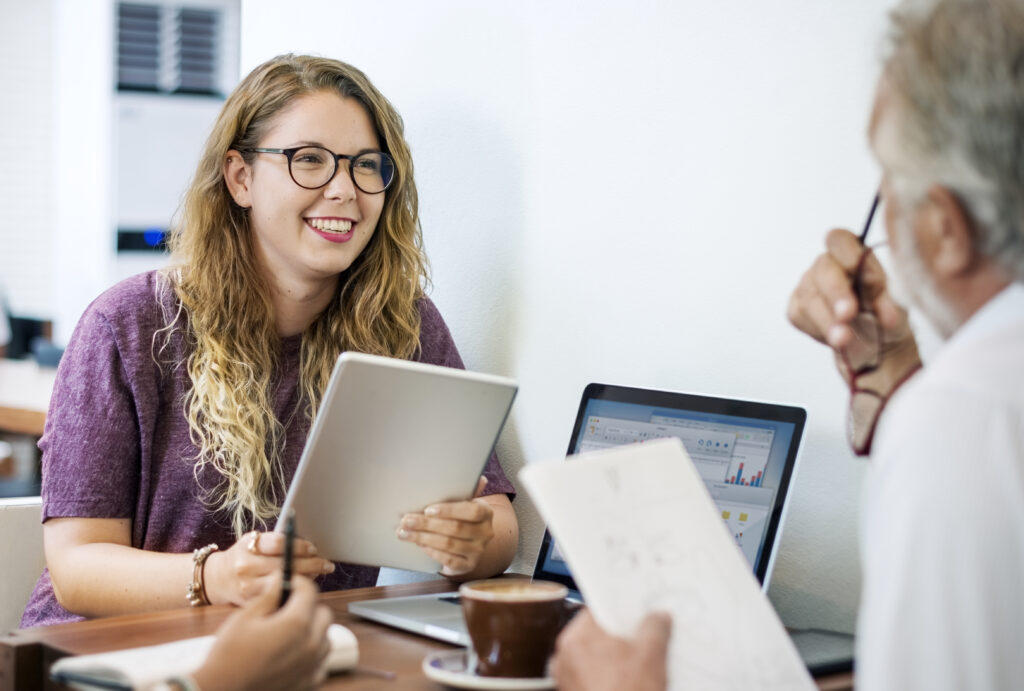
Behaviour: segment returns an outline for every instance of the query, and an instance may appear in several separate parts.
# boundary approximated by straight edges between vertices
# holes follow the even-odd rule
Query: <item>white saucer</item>
[[[422,669],[428,678],[454,688],[499,691],[516,691],[545,690],[555,688],[555,681],[548,677],[534,678],[481,677],[467,670],[467,654],[465,650],[448,650],[427,655],[422,662]]]

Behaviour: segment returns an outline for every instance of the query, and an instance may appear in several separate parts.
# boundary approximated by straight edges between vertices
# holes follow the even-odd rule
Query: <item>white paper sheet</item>
[[[816,688],[790,639],[726,526],[679,439],[667,439],[578,455],[564,462],[532,464],[522,470],[519,476],[550,528],[592,613],[604,629],[621,636],[632,636],[645,613],[659,609],[671,613],[673,621],[669,668],[670,688],[682,690],[811,690]]]

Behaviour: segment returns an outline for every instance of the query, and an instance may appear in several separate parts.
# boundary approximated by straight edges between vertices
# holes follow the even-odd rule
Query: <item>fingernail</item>
[[[835,313],[839,315],[853,313],[856,309],[856,304],[851,300],[847,298],[841,298],[835,302],[834,309]]]
[[[397,534],[398,537],[403,540],[408,538],[409,537],[409,533],[405,530],[404,529],[400,529]]]
[[[336,567],[333,562],[327,561],[324,565],[323,569],[323,573],[327,574],[335,572]]]
[[[312,556],[316,556],[318,553],[316,546],[311,544],[309,548],[309,555]]]
[[[439,515],[440,511],[439,507],[435,506],[428,506],[424,511],[425,514],[429,516],[434,516]]]
[[[416,527],[416,519],[410,517],[403,520],[402,526],[408,528],[412,528]]]
[[[845,327],[841,325],[835,325],[830,327],[827,333],[827,339],[830,345],[837,347],[842,344],[843,339],[845,335]]]

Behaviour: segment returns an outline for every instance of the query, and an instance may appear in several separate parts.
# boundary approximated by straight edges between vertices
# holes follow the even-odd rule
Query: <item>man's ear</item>
[[[979,258],[975,245],[977,237],[977,229],[966,208],[955,194],[946,187],[935,185],[928,190],[929,208],[926,212],[928,216],[928,222],[925,231],[929,236],[926,241],[930,246],[930,251],[924,250],[922,255],[931,255],[929,262],[937,275],[951,278],[959,276],[971,269]]]
[[[237,205],[243,208],[248,208],[252,207],[251,192],[251,185],[252,171],[251,167],[237,150],[231,149],[225,155],[223,166],[223,175],[230,193]]]

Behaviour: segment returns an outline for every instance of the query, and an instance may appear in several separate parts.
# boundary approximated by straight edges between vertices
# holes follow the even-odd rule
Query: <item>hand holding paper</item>
[[[663,612],[649,614],[641,623],[636,636],[629,640],[610,635],[596,623],[590,611],[584,609],[573,620],[558,639],[556,654],[551,663],[551,674],[562,691],[581,689],[589,691],[615,690],[628,688],[632,691],[663,691],[667,686],[667,650],[671,635],[671,617]]]
[[[630,639],[646,613],[661,610],[671,613],[673,619],[668,668],[670,689],[814,689],[813,682],[730,533],[722,522],[704,484],[678,439],[667,439],[581,455],[562,463],[534,464],[523,469],[520,477],[550,527],[598,624],[614,635]]]

